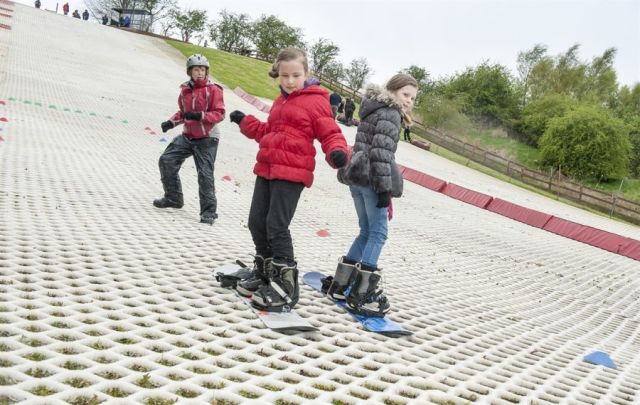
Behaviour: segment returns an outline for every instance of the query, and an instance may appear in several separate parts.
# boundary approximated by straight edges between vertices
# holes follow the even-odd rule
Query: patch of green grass
[[[179,400],[175,399],[168,399],[156,397],[149,397],[144,400],[144,404],[147,405],[172,405],[174,404]]]
[[[211,66],[210,73],[217,81],[226,85],[232,90],[239,86],[248,93],[258,97],[262,97],[270,99],[275,99],[279,94],[279,88],[275,81],[267,76],[272,64],[252,58],[210,48],[206,48],[177,41],[168,40],[167,42],[176,48],[186,57],[196,53],[203,54],[209,61]],[[185,70],[185,81],[188,80]]]
[[[456,134],[456,136],[474,145],[493,152],[530,168],[535,169],[539,168],[540,153],[539,149],[518,141],[509,137],[505,134],[496,130],[492,131],[486,130],[474,130],[465,135]]]
[[[93,395],[92,397],[85,396],[81,396],[75,397],[71,399],[68,399],[67,402],[72,405],[97,405],[103,402],[97,395]]]
[[[84,378],[75,377],[77,378],[72,378],[64,381],[64,383],[71,386],[75,388],[85,388],[91,386],[93,383],[91,381],[83,379]]]

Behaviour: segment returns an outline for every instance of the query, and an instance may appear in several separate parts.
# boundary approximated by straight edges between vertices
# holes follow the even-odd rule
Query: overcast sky
[[[340,59],[344,64],[357,57],[366,57],[375,72],[371,80],[381,83],[399,70],[413,64],[426,68],[434,78],[450,75],[487,60],[507,66],[515,75],[517,53],[540,43],[548,46],[548,54],[555,56],[577,43],[581,45],[579,56],[586,61],[603,53],[609,47],[617,48],[615,66],[620,84],[640,83],[640,0],[359,0],[177,0],[182,8],[206,9],[210,20],[216,18],[222,9],[248,14],[254,19],[263,14],[273,14],[293,26],[302,28],[306,42],[311,43],[322,37],[331,40],[341,48]],[[81,0],[70,0],[70,6],[83,10],[84,6]],[[55,8],[55,0],[40,0],[48,8]],[[17,0],[32,5],[31,1]]]

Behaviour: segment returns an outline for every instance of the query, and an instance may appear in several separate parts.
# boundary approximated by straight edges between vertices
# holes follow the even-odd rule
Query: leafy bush
[[[524,140],[530,145],[538,147],[540,138],[545,132],[550,121],[554,118],[562,116],[572,109],[576,106],[575,100],[566,95],[556,94],[552,94],[531,102],[522,110],[522,117],[517,125],[518,132],[524,136]]]
[[[540,141],[540,146],[543,164],[559,168],[563,173],[581,179],[600,179],[604,180],[620,178],[626,176],[631,152],[631,145],[628,134],[629,128],[623,121],[614,117],[608,112],[600,108],[589,106],[580,106],[560,117],[556,117],[549,122],[548,127]]]

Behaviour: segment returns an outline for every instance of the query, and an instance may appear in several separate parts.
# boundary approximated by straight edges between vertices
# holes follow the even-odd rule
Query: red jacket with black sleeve
[[[195,81],[191,80],[180,85],[180,93],[178,101],[179,110],[170,119],[175,126],[184,123],[183,131],[183,135],[190,139],[197,139],[209,137],[215,125],[223,120],[225,116],[225,110],[222,87],[207,80],[201,80]],[[185,120],[183,117],[185,112],[202,112],[202,120]]]
[[[319,141],[327,162],[332,165],[329,157],[332,151],[341,150],[348,156],[349,152],[344,136],[334,120],[329,102],[328,92],[317,85],[311,85],[303,89],[297,90],[286,96],[282,94],[273,103],[267,122],[262,122],[252,115],[248,115],[239,123],[242,134],[260,143],[254,173],[258,176],[271,180],[276,179],[303,183],[307,188],[313,184],[316,150],[313,144],[315,138]]]

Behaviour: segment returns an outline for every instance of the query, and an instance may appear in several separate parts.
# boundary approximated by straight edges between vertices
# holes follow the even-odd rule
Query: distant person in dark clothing
[[[342,97],[338,93],[334,91],[330,96],[329,99],[334,119],[336,118],[339,106],[342,102]]]
[[[82,19],[86,21],[89,19],[89,13],[87,9],[86,8],[82,15]]]
[[[102,16],[102,23],[103,25],[107,25],[108,23],[108,18],[106,14]]]
[[[356,109],[355,103],[353,101],[350,97],[347,97],[345,104],[345,112],[346,124],[348,125],[352,125],[353,123],[353,115]]]
[[[72,17],[79,19],[81,19],[80,13],[79,13],[77,9],[72,13]]]
[[[63,6],[63,12],[65,16],[68,15],[69,11],[69,5],[67,1]]]
[[[40,9],[41,5],[41,1],[39,0],[35,0],[35,8],[36,8]]]
[[[410,127],[408,124],[405,124],[404,127],[404,140],[410,142],[411,142]]]
[[[340,114],[344,113],[344,109],[345,101],[346,100],[342,99],[338,107],[337,113]]]
[[[131,21],[130,15],[129,17],[127,14],[122,21],[122,26],[125,27],[130,27]]]

